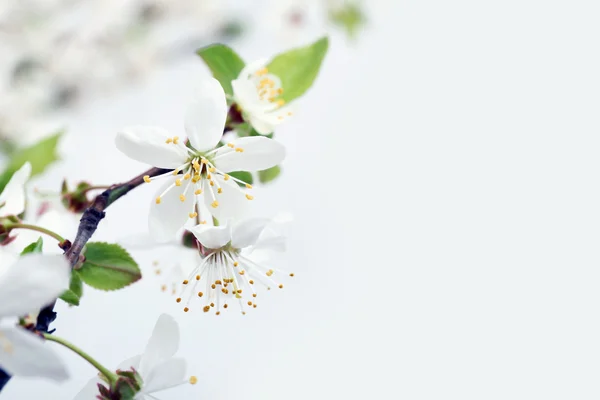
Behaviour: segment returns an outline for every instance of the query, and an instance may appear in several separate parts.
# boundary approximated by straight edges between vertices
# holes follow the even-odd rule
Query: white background
[[[198,375],[199,385],[163,393],[162,399],[413,399],[596,399],[600,397],[599,253],[600,226],[599,153],[600,60],[597,53],[600,30],[596,1],[382,1],[370,2],[370,25],[354,45],[336,34],[318,82],[302,101],[301,112],[277,133],[289,151],[282,180],[256,191],[255,214],[268,216],[283,210],[295,214],[286,266],[297,274],[284,290],[266,293],[258,309],[244,317],[232,311],[218,317],[197,311],[184,314],[171,298],[161,293],[150,265],[156,254],[136,253],[148,278],[122,292],[106,294],[88,290],[79,309],[60,308],[56,332],[93,353],[108,367],[142,351],[160,311],[172,313],[180,323],[183,337],[179,353],[189,359],[189,372]],[[88,179],[99,184],[125,180],[146,168],[120,155],[111,144],[116,131],[127,124],[158,124],[179,133],[190,82],[208,72],[193,56],[155,76],[149,85],[135,87],[119,98],[99,102],[77,114],[63,143],[67,161],[51,170],[47,179]],[[63,386],[40,380],[13,379],[2,399],[70,399],[95,372],[84,362],[59,349],[68,361],[72,379]],[[96,238],[107,240],[145,228],[145,214],[155,188],[145,186],[111,206]],[[239,50],[246,59],[269,55],[282,44],[257,38]]]

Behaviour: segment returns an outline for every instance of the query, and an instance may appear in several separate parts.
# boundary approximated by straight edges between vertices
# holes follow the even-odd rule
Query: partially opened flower
[[[61,255],[51,255],[35,254],[25,255],[17,259],[15,255],[3,251],[0,255],[0,319],[11,317],[22,317],[49,304],[68,288],[70,276],[70,267],[65,257]],[[41,337],[20,327],[9,324],[3,324],[0,328],[0,367],[12,375],[45,377],[60,381],[65,380],[68,376],[65,365]]]
[[[268,289],[275,288],[283,289],[283,284],[275,277],[284,275],[284,272],[266,263],[259,262],[255,250],[266,250],[283,251],[285,247],[285,237],[275,234],[269,234],[265,231],[271,220],[267,219],[255,218],[243,220],[232,226],[228,223],[222,226],[198,225],[190,229],[202,246],[207,254],[186,280],[183,281],[183,288],[181,296],[176,299],[178,303],[185,301],[184,312],[189,311],[192,298],[197,298],[205,304],[203,308],[204,312],[210,312],[214,307],[218,316],[222,309],[227,309],[230,302],[238,302],[244,315],[246,307],[256,308],[257,286]]]
[[[145,176],[144,179],[147,183],[160,178],[166,181],[153,202],[150,213],[149,226],[151,234],[159,241],[171,241],[176,233],[189,219],[197,218],[199,205],[202,201],[215,217],[224,219],[238,216],[243,213],[246,203],[254,198],[245,190],[253,187],[230,175],[234,171],[254,171],[267,169],[279,164],[285,158],[285,149],[280,143],[265,137],[243,137],[219,147],[228,111],[224,91],[218,82],[212,78],[205,83],[196,100],[186,114],[185,127],[189,142],[186,146],[185,139],[171,135],[161,128],[145,127],[131,127],[119,132],[116,138],[117,148],[130,157],[158,168],[173,169],[175,170],[155,177]]]
[[[25,197],[25,184],[29,178],[31,173],[31,164],[27,161],[20,169],[15,172],[0,194],[0,218],[10,216],[21,214],[25,209],[26,198]]]
[[[237,78],[231,82],[234,94],[234,101],[239,107],[245,120],[250,123],[257,132],[264,135],[273,132],[276,126],[293,114],[292,109],[281,96],[284,92],[280,79],[276,75],[269,73],[267,66],[269,60],[265,59],[261,59],[245,66]]]
[[[194,375],[186,379],[186,360],[174,356],[178,349],[180,337],[178,324],[172,317],[166,314],[162,314],[157,321],[150,339],[143,354],[127,359],[119,365],[118,370],[134,370],[142,379],[141,391],[136,394],[135,400],[156,400],[154,393],[185,384],[197,384],[197,379]],[[77,395],[74,400],[94,400],[99,392],[98,386],[107,383],[98,377],[94,377]]]

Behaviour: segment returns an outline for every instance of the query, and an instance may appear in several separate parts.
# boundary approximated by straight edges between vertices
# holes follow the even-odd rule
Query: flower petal
[[[264,114],[259,114],[251,113],[249,116],[249,121],[252,126],[256,131],[262,135],[268,135],[274,131],[277,124],[271,123],[270,120],[264,118]]]
[[[251,75],[255,73],[259,70],[265,68],[270,59],[265,58],[261,58],[254,61],[245,65],[238,77],[238,79],[249,79]]]
[[[260,106],[260,101],[258,92],[256,87],[254,83],[250,80],[241,78],[231,81],[232,87],[234,93],[235,101],[238,105],[244,111],[248,111]]]
[[[189,218],[189,213],[193,211],[194,201],[190,188],[173,186],[166,194],[162,195],[170,186],[174,185],[174,180],[169,179],[161,188],[156,196],[161,196],[160,204],[156,204],[156,199],[153,199],[150,209],[149,220],[149,231],[155,241],[162,243],[174,241],[177,233],[185,224]],[[181,202],[180,195],[185,195],[185,201]]]
[[[25,192],[24,185],[29,178],[31,173],[31,164],[27,161],[21,168],[14,173],[9,181],[0,195],[0,217],[4,217],[8,216],[21,214],[25,209]]]
[[[231,231],[231,227],[227,222],[225,225],[219,226],[213,226],[204,224],[200,224],[189,229],[203,246],[212,249],[217,249],[222,247],[231,241],[232,236]]]
[[[256,243],[251,250],[260,250],[275,251],[282,252],[286,250],[287,244],[287,239],[284,235],[274,236],[265,238],[261,237]]]
[[[96,396],[99,394],[98,383],[104,383],[99,377],[95,377],[88,381],[88,382],[75,397],[73,400],[92,400],[97,398]]]
[[[117,369],[125,371],[126,370],[130,370],[133,368],[137,370],[139,367],[142,355],[139,355],[135,356],[125,360],[118,365]]]
[[[185,382],[186,369],[186,361],[181,358],[172,358],[154,367],[144,379],[144,384],[142,390],[143,393],[151,393],[177,386]]]
[[[160,168],[177,168],[186,162],[188,154],[184,144],[180,141],[178,144],[166,143],[167,139],[171,136],[168,131],[157,127],[137,126],[133,126],[118,132],[115,141],[116,147],[127,156],[135,160]]]
[[[21,316],[47,305],[68,288],[70,277],[70,266],[66,258],[62,255],[29,254],[19,258],[0,278],[0,318],[6,316]]]
[[[213,190],[214,198],[210,193],[211,188],[205,179],[204,189],[203,187],[205,205],[211,214],[216,218],[220,220],[237,219],[241,218],[246,214],[249,204],[249,200],[245,197],[245,193],[238,187],[237,183],[231,181],[233,180],[226,181],[225,182],[221,176],[216,176],[215,179],[222,189],[222,193],[219,194]],[[212,203],[215,198],[218,202],[218,207],[212,207]]]
[[[162,245],[168,245],[171,243],[157,243],[148,231],[145,233],[139,233],[126,236],[118,240],[118,243],[126,248],[131,249],[138,250],[143,250],[152,249]],[[172,243],[175,243],[174,239]]]
[[[48,345],[45,341],[36,335],[19,327],[7,327],[0,330],[0,366],[12,375],[32,377],[44,377],[59,381],[63,381],[67,379],[69,375],[65,365],[62,360]]]
[[[236,148],[242,149],[243,151],[237,151],[226,146],[221,147],[214,158],[215,166],[220,170],[224,172],[241,171],[255,171],[267,169],[279,164],[285,157],[285,147],[280,143],[272,139],[260,136],[246,137],[238,139],[233,142]]]
[[[223,89],[219,82],[215,78],[211,78],[203,82],[199,91],[199,95],[190,105],[186,113],[185,122],[185,130],[190,141],[196,150],[201,151],[206,151],[211,150],[216,147],[222,137],[228,111],[227,103]]]
[[[179,344],[179,327],[176,321],[169,315],[165,314],[161,314],[156,323],[152,335],[140,360],[139,371],[140,375],[145,376],[157,365],[172,357],[177,351]]]
[[[270,220],[266,218],[249,218],[251,219],[246,219],[239,222],[233,227],[232,234],[232,246],[239,249],[254,245],[258,240],[265,227],[270,223]]]

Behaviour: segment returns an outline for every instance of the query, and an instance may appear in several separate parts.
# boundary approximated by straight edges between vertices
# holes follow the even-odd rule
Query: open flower
[[[186,363],[184,359],[173,357],[178,350],[180,337],[178,324],[172,317],[163,313],[156,322],[152,335],[145,349],[144,353],[126,360],[119,365],[118,370],[135,370],[142,379],[142,387],[140,392],[136,394],[135,400],[156,400],[154,393],[185,384],[196,384],[198,379],[194,376],[186,379]],[[98,377],[94,377],[76,396],[74,400],[88,400],[95,399],[99,391],[98,385],[106,383]]]
[[[248,121],[257,132],[264,135],[273,132],[276,126],[292,115],[292,110],[280,96],[284,93],[284,89],[281,84],[281,80],[276,75],[269,73],[267,66],[269,60],[265,59],[261,59],[245,66],[240,73],[237,79],[231,82],[234,94],[234,100],[241,110],[244,120]]]
[[[10,317],[22,317],[49,304],[68,288],[70,276],[70,267],[65,257],[61,255],[30,254],[22,256],[15,261],[16,256],[3,251],[0,255],[0,319]],[[60,358],[48,347],[44,340],[35,334],[17,326],[4,324],[0,329],[0,367],[12,375],[45,377],[60,381],[65,380],[68,376],[65,366]]]
[[[29,178],[31,173],[31,164],[27,161],[21,168],[14,173],[9,181],[0,195],[0,218],[20,214],[25,210],[25,192],[24,185]]]
[[[235,171],[254,171],[268,169],[280,163],[285,158],[285,148],[280,143],[265,137],[242,137],[218,148],[228,112],[224,92],[218,81],[211,78],[204,84],[196,101],[191,105],[186,115],[185,128],[190,143],[186,146],[184,139],[170,134],[161,128],[145,127],[132,127],[119,132],[116,138],[116,147],[131,158],[161,168],[175,170],[156,177],[145,176],[144,181],[149,182],[160,178],[166,182],[152,203],[149,220],[149,229],[157,241],[171,241],[175,234],[189,219],[197,217],[198,210],[197,205],[202,201],[215,217],[220,219],[240,216],[248,200],[252,200],[253,196],[246,192],[253,187],[227,173]]]
[[[216,308],[216,315],[220,314],[221,308],[227,309],[231,301],[238,301],[243,315],[246,307],[257,308],[256,301],[257,294],[255,287],[260,286],[269,290],[273,287],[283,289],[283,284],[275,280],[275,275],[282,275],[283,271],[259,262],[256,256],[255,250],[267,250],[284,251],[286,239],[282,235],[274,234],[266,229],[272,220],[259,218],[243,220],[232,226],[228,223],[222,226],[198,225],[190,229],[202,246],[207,254],[186,280],[183,281],[183,291],[176,301],[180,303],[185,299],[184,311],[188,313],[192,298],[198,298],[205,303],[203,307],[204,312],[209,312],[212,308]]]

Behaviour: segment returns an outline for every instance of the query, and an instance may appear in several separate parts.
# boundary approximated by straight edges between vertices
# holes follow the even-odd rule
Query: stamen
[[[151,181],[150,177],[149,175],[145,175],[143,178],[143,179],[146,183],[150,183]]]
[[[173,139],[173,144],[178,144],[179,138],[178,136],[174,136]]]
[[[248,200],[253,200],[254,198],[254,197],[248,194],[245,195]]]
[[[181,202],[185,202],[186,198],[184,194],[181,194],[179,197],[179,198]]]
[[[162,203],[161,202],[161,197],[159,196],[155,199],[155,203],[158,204]]]
[[[178,186],[178,187],[182,185],[181,179],[176,179],[175,181],[175,185]]]

